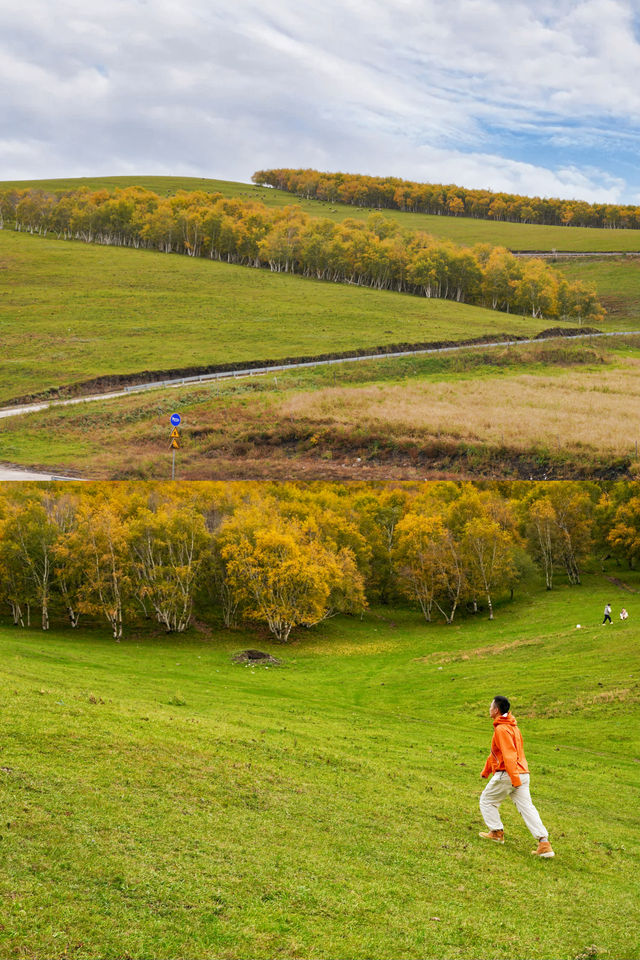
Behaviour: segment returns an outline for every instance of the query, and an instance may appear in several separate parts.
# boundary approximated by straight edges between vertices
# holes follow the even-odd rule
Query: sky
[[[621,203],[640,203],[640,0],[264,0],[0,0],[0,180],[127,174],[182,175],[248,181],[255,170],[273,167],[312,167],[537,195]]]

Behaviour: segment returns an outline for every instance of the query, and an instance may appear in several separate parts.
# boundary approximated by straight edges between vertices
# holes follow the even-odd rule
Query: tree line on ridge
[[[311,169],[281,169],[258,170],[252,177],[253,183],[274,187],[307,199],[379,209],[393,209],[410,212],[545,225],[574,226],[617,229],[640,229],[640,206],[609,203],[591,203],[573,199],[531,197],[508,193],[450,185],[409,181],[394,177],[380,177],[354,174],[321,172]]]

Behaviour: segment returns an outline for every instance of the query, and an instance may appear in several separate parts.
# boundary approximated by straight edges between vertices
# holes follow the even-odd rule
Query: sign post
[[[175,461],[176,451],[180,446],[180,433],[177,428],[181,421],[181,418],[179,414],[173,414],[170,419],[173,426],[170,436],[170,448],[172,452],[172,474],[171,479],[175,481]]]

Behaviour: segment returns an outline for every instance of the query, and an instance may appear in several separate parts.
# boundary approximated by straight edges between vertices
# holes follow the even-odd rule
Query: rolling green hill
[[[565,960],[638,959],[637,826],[639,695],[638,627],[631,594],[609,582],[617,569],[547,594],[538,587],[496,610],[496,619],[427,626],[417,613],[391,608],[372,610],[363,620],[340,618],[301,633],[289,647],[276,646],[259,634],[223,631],[203,623],[181,640],[139,630],[116,645],[103,627],[44,633],[0,626],[2,840],[0,951],[4,957],[91,958],[172,958],[371,957]],[[557,854],[552,862],[533,859],[531,838],[510,801],[502,807],[507,841],[501,848],[478,839],[480,774],[490,743],[489,701],[498,691],[508,695],[524,734],[533,794]],[[282,668],[255,669],[230,662],[232,652],[256,646],[284,660]],[[632,611],[628,623],[600,627],[602,602],[607,599]],[[636,573],[627,572],[624,579],[633,591],[640,587]]]
[[[591,228],[550,227],[537,225],[487,221],[460,217],[449,217],[385,210],[383,216],[399,221],[409,229],[422,230],[437,237],[465,245],[488,243],[505,246],[515,250],[551,251],[555,249],[569,251],[640,251],[640,230],[607,230]],[[14,188],[24,189],[37,188],[54,192],[77,189],[84,186],[94,189],[113,189],[137,184],[163,195],[171,194],[181,189],[219,192],[226,196],[237,196],[243,199],[258,199],[269,206],[298,205],[312,216],[321,216],[340,221],[348,218],[365,219],[372,210],[341,204],[333,204],[312,200],[302,200],[284,191],[237,182],[187,177],[122,176],[118,177],[73,178],[32,181],[0,181],[0,192]]]
[[[558,261],[556,267],[570,282],[579,281],[591,283],[596,287],[600,301],[607,311],[607,323],[611,326],[622,324],[621,329],[629,328],[640,329],[640,258],[596,259]]]

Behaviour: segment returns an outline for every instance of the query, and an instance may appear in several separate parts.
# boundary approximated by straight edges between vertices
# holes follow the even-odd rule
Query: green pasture
[[[537,582],[496,607],[496,620],[463,619],[451,626],[425,624],[417,612],[394,608],[374,609],[361,620],[340,618],[298,633],[290,646],[277,646],[260,632],[228,631],[203,623],[180,638],[132,628],[122,643],[114,643],[101,625],[43,632],[0,626],[1,793],[0,956],[7,958],[341,958],[523,958],[628,960],[639,957],[637,791],[640,784],[640,638],[635,596],[606,579],[614,575],[637,592],[639,575],[612,568],[605,575],[587,575],[583,587],[542,592]],[[488,703],[497,692],[509,695],[524,734],[534,797],[557,854],[554,860],[540,861],[529,855],[535,845],[510,801],[502,808],[507,840],[502,848],[478,838],[480,774],[491,739]],[[281,668],[252,668],[230,662],[234,651],[257,646],[284,660]],[[601,611],[606,600],[630,610],[629,621],[601,627]]]
[[[568,251],[640,251],[640,231],[552,226],[487,221],[472,218],[417,214],[393,210],[383,210],[385,216],[396,220],[409,229],[425,231],[437,237],[465,245],[489,243],[517,250],[549,251],[554,249]],[[280,207],[296,204],[312,216],[322,216],[338,221],[348,218],[366,219],[373,209],[313,200],[304,200],[284,191],[238,182],[188,177],[118,176],[17,181],[0,181],[0,192],[14,188],[23,189],[38,188],[53,192],[83,188],[112,190],[136,184],[163,195],[172,194],[179,190],[201,190],[207,192],[219,192],[228,197],[238,196],[242,199],[259,199],[269,206]]]
[[[385,344],[464,339],[497,334],[535,335],[548,323],[471,306],[340,284],[332,284],[200,259],[42,238],[5,230],[0,232],[0,273],[3,283],[0,319],[2,354],[0,361],[0,402],[68,385],[101,375],[132,374],[146,370],[165,370],[232,361],[269,360],[367,348]]]
[[[47,192],[58,193],[86,188],[93,190],[105,189],[110,191],[126,188],[133,185],[140,186],[163,196],[170,196],[181,190],[220,193],[227,197],[242,196],[252,196],[260,189],[256,185],[208,178],[169,176],[114,176],[109,177],[58,178],[35,180],[0,181],[0,192],[15,189],[39,189]],[[271,191],[276,195],[292,198],[283,191]]]
[[[596,287],[600,301],[607,311],[607,322],[610,328],[622,323],[621,329],[640,329],[640,258],[626,259],[616,259],[559,261],[555,264],[556,268],[565,275],[570,282],[580,281],[590,283]]]

